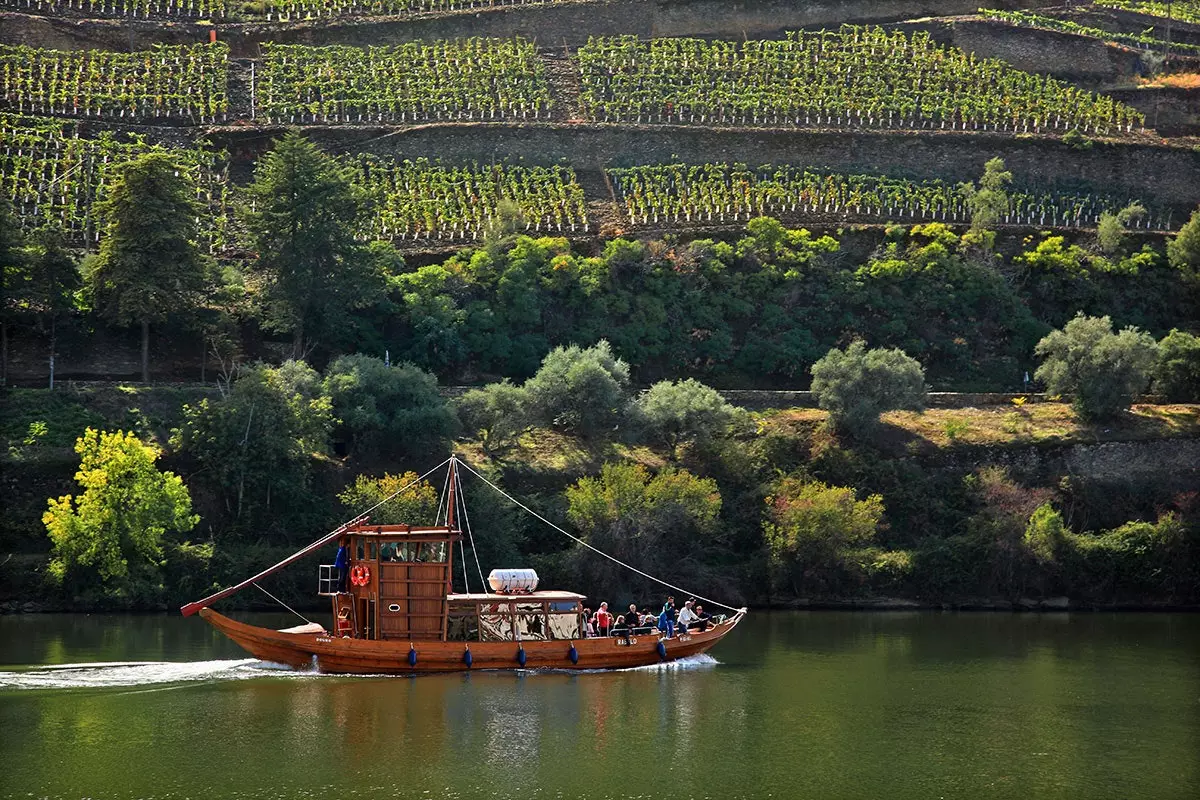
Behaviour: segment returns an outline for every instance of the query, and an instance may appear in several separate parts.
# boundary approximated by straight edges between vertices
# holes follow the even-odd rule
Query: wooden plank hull
[[[295,634],[249,625],[230,619],[206,607],[200,613],[208,622],[256,658],[301,669],[314,668],[321,672],[345,674],[411,674],[489,669],[519,669],[518,642],[377,641],[334,637],[327,634]],[[734,628],[744,615],[744,611],[704,632],[694,632],[663,640],[658,633],[635,635],[629,645],[623,637],[591,638],[572,641],[526,641],[519,644],[525,655],[525,669],[606,669],[635,667],[675,660],[706,652]],[[579,660],[573,663],[568,653],[573,644]],[[416,651],[416,665],[409,664],[410,647]],[[468,648],[472,654],[472,665],[468,668],[464,656]],[[665,660],[658,650],[660,638],[665,648]]]

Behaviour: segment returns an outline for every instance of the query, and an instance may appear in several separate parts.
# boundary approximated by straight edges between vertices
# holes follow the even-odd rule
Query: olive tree
[[[836,429],[850,433],[867,430],[877,425],[879,416],[884,411],[900,409],[919,410],[923,408],[926,395],[923,366],[899,349],[868,349],[863,341],[857,340],[844,350],[833,348],[811,367],[813,378],[811,388],[817,399],[819,407],[829,412],[831,422]]]
[[[1080,313],[1060,330],[1053,331],[1036,344],[1035,353],[1043,360],[1034,377],[1043,382],[1050,394],[1071,395],[1073,408],[1084,420],[1096,420],[1112,417],[1129,407],[1137,393],[1146,388],[1157,360],[1157,345],[1150,335],[1131,326],[1114,333],[1110,317],[1090,317]]]
[[[662,381],[651,386],[637,401],[637,409],[643,425],[648,433],[668,447],[673,457],[677,458],[680,445],[691,443],[700,443],[724,436],[741,413],[741,409],[726,402],[718,391],[694,379],[675,382]]]
[[[629,366],[614,355],[608,341],[602,340],[592,347],[583,349],[577,345],[556,348],[545,357],[538,372],[524,384],[531,420],[588,438],[613,431],[624,418],[629,399]]]
[[[1174,328],[1170,333],[1159,342],[1157,362],[1155,366],[1153,388],[1155,393],[1163,395],[1169,402],[1200,402],[1200,337]]]
[[[506,379],[467,392],[458,399],[456,405],[460,421],[468,434],[477,436],[485,452],[495,454],[513,442],[528,426],[527,394],[523,388],[514,385]]]

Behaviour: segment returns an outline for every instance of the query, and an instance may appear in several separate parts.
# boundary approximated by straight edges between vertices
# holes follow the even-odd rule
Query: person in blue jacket
[[[348,568],[348,548],[344,540],[339,543],[334,565],[338,572],[338,590],[341,594],[347,592]]]
[[[668,597],[659,616],[658,626],[661,631],[665,632],[667,638],[673,638],[675,629],[676,612],[673,595]]]

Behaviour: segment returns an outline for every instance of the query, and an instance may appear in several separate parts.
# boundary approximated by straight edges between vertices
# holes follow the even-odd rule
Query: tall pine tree
[[[355,238],[367,208],[366,198],[351,183],[348,176],[337,162],[299,134],[289,133],[279,140],[271,153],[259,161],[250,190],[254,209],[245,217],[258,256],[250,267],[259,284],[263,325],[269,329],[293,334],[293,358],[303,358],[314,343],[328,343],[347,322],[347,312],[370,304],[382,296],[385,286],[376,257]]]
[[[199,212],[191,179],[170,154],[151,151],[122,166],[112,190],[99,209],[106,228],[92,277],[96,309],[105,318],[118,325],[141,325],[141,380],[149,381],[149,325],[161,324],[181,312],[190,313],[200,304],[208,279],[208,264],[196,246],[196,220]]]

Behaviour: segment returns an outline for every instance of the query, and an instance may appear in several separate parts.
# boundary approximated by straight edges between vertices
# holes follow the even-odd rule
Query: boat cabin
[[[583,595],[562,591],[532,591],[528,582],[505,591],[465,594],[452,594],[453,545],[462,538],[461,532],[447,526],[361,525],[348,526],[338,544],[347,548],[345,576],[334,564],[320,566],[318,594],[331,598],[335,634],[370,640],[499,641],[531,641],[584,638]]]
[[[361,524],[347,527],[338,544],[347,548],[345,575],[333,565],[320,566],[318,594],[331,597],[335,633],[364,639],[445,640],[448,615],[447,597],[452,591],[451,578],[454,559],[453,544],[461,539],[461,533],[447,526],[374,525]]]

